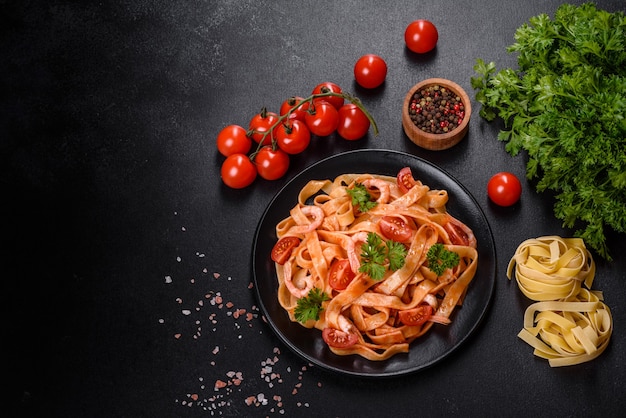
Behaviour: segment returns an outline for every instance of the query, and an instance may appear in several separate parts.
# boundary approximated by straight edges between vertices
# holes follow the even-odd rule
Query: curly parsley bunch
[[[479,76],[471,78],[472,87],[477,90],[476,100],[483,105],[479,114],[488,121],[500,116],[506,128],[498,134],[498,139],[507,143],[505,150],[514,156],[524,149],[528,154],[527,177],[537,179],[537,192],[555,191],[555,215],[568,228],[580,228],[574,233],[607,260],[612,260],[606,243],[605,228],[626,233],[626,19],[623,12],[608,13],[588,3],[578,7],[567,4],[560,6],[552,20],[544,14],[534,17],[515,31],[515,43],[506,51],[518,53],[518,70],[508,69],[496,71],[495,64],[478,59],[474,69]]]

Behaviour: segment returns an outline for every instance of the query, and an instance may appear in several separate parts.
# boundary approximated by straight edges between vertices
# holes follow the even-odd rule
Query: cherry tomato
[[[300,239],[296,237],[292,236],[288,236],[280,239],[274,246],[271,252],[271,259],[282,266],[289,258],[294,248],[296,248],[300,243]]]
[[[412,51],[418,53],[425,53],[430,51],[435,48],[438,40],[438,32],[434,24],[428,20],[420,19],[410,23],[405,30],[405,42],[407,47]]]
[[[412,234],[412,230],[408,225],[406,221],[399,217],[393,216],[385,216],[380,219],[379,224],[380,229],[382,234],[388,239],[398,242],[404,243],[410,241]]]
[[[323,329],[322,334],[323,340],[330,346],[336,348],[347,348],[354,345],[358,340],[358,336],[355,334],[346,332],[332,328],[327,327]]]
[[[380,56],[372,54],[367,54],[358,59],[354,67],[354,76],[357,83],[364,88],[372,89],[381,85],[385,80],[387,73],[387,64]]]
[[[313,104],[310,108],[305,117],[305,121],[311,133],[318,136],[327,136],[334,132],[337,129],[339,121],[338,111],[333,105],[325,101],[320,101]]]
[[[432,316],[433,310],[432,306],[425,304],[412,309],[399,311],[399,319],[402,324],[409,326],[418,326],[423,324]]]
[[[251,120],[250,119],[249,129],[254,131],[251,135],[252,139],[257,143],[258,143],[263,139],[263,135],[267,132],[269,132],[273,125],[277,123],[279,118],[277,114],[273,112],[269,112],[264,109],[261,112],[253,116]],[[271,133],[264,137],[265,138],[262,145],[271,145],[272,137]]]
[[[336,84],[332,82],[324,82],[319,84],[313,89],[312,94],[317,94],[331,92],[338,93],[342,93],[342,89]],[[313,100],[314,103],[322,101],[325,101],[333,105],[334,109],[339,109],[344,103],[344,98],[339,96],[327,96],[323,97],[320,97]]]
[[[496,204],[502,206],[510,206],[516,203],[521,196],[522,188],[520,181],[515,175],[509,172],[501,172],[496,174],[488,181],[487,189],[489,198]]]
[[[297,104],[301,103],[304,99],[299,96],[292,96],[284,101],[281,105],[280,110],[280,116],[284,115],[292,109],[289,119],[295,119],[303,121],[310,104],[308,101],[303,103],[299,106],[297,108],[293,109]]]
[[[238,189],[246,187],[254,181],[257,175],[257,170],[254,163],[252,163],[247,155],[237,153],[227,157],[223,163],[221,169],[221,173],[222,181],[228,186],[232,188]]]
[[[354,279],[355,275],[351,268],[350,263],[348,259],[337,259],[331,263],[331,267],[329,273],[329,283],[332,288],[336,290],[342,290],[346,289],[350,282]]]
[[[455,218],[451,218],[447,223],[443,225],[444,228],[448,234],[451,243],[455,245],[471,246],[474,247],[476,246],[476,242],[475,237],[472,230],[467,226],[463,223]]]
[[[297,154],[305,150],[308,146],[310,142],[310,132],[305,122],[295,119],[288,121],[277,128],[275,137],[279,148],[289,154]]]
[[[337,133],[343,138],[347,140],[356,140],[365,136],[370,126],[370,122],[365,113],[354,104],[352,103],[347,103],[340,108],[338,112],[338,120]]]
[[[397,183],[399,187],[403,193],[407,193],[410,189],[416,185],[416,182],[412,174],[410,167],[404,167],[398,172],[397,177]]]
[[[242,154],[247,154],[251,148],[252,140],[247,135],[247,131],[242,127],[238,125],[228,125],[219,132],[217,138],[217,146],[218,150],[223,156],[227,157],[233,154],[239,153]]]
[[[264,146],[259,151],[254,160],[259,175],[266,180],[275,180],[280,178],[285,175],[289,167],[289,155],[280,149],[273,150],[271,146]]]

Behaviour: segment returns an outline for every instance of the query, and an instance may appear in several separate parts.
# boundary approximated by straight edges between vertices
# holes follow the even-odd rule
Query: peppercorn
[[[464,110],[464,106],[459,96],[444,87],[435,84],[426,87],[414,93],[409,104],[409,114],[412,121],[418,128],[426,132],[437,134],[447,133],[452,131],[458,127],[463,121],[465,115]]]

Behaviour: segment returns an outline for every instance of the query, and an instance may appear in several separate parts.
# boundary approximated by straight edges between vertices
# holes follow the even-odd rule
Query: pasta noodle
[[[396,177],[368,174],[343,174],[332,180],[312,180],[300,190],[297,204],[290,210],[290,215],[275,226],[278,239],[295,236],[301,239],[284,264],[275,263],[278,280],[278,300],[293,322],[297,322],[295,311],[299,300],[316,288],[330,296],[323,304],[317,320],[312,319],[302,323],[303,327],[330,330],[344,336],[349,335],[355,343],[345,346],[329,343],[330,350],[339,355],[357,354],[370,360],[384,360],[398,353],[407,353],[411,342],[427,333],[434,323],[448,324],[455,308],[461,304],[477,269],[478,255],[474,234],[469,228],[446,211],[448,195],[446,190],[433,190],[419,181],[405,193],[397,183]],[[410,227],[411,237],[404,243],[407,250],[404,265],[396,270],[387,269],[382,280],[376,280],[359,270],[363,262],[361,248],[368,234],[373,233],[386,239],[380,224],[382,218],[397,218]],[[458,266],[447,269],[439,276],[428,268],[427,251],[436,243],[442,244],[445,249],[458,254]],[[329,274],[336,262],[349,261],[349,268],[354,277],[345,289],[339,290],[330,285]],[[348,191],[356,185],[364,185],[376,205],[368,211],[357,210]],[[406,325],[400,319],[403,311],[409,313],[422,306],[432,307],[428,320],[422,324]]]
[[[533,347],[535,356],[548,359],[551,368],[578,364],[592,360],[601,354],[608,345],[613,327],[610,309],[603,302],[602,292],[590,290],[595,274],[595,264],[582,239],[576,238],[563,238],[556,236],[547,236],[527,240],[520,244],[509,263],[507,275],[510,280],[514,270],[519,289],[531,300],[538,301],[527,308],[524,317],[524,327],[517,336]]]

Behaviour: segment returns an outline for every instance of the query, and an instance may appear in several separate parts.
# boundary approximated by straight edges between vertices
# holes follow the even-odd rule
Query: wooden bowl
[[[468,130],[471,113],[471,104],[469,96],[466,93],[459,85],[449,80],[440,78],[431,78],[418,83],[410,89],[405,98],[402,111],[402,124],[406,134],[412,142],[421,147],[430,150],[444,150],[450,148],[460,142],[465,136]],[[409,111],[409,107],[416,91],[435,85],[437,85],[455,93],[460,99],[464,107],[464,116],[461,124],[447,132],[443,133],[436,133],[426,132],[417,126],[411,118]]]

